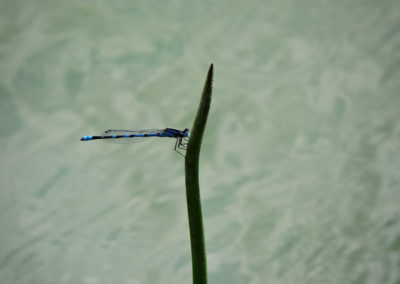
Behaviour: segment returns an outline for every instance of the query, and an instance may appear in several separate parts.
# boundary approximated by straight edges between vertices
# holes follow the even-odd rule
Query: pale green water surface
[[[174,142],[166,140],[127,145],[78,141],[82,135],[96,135],[109,128],[182,128],[191,127],[209,64],[215,63],[214,97],[201,155],[201,183],[210,284],[251,284],[400,283],[400,2],[396,0],[378,1],[347,0],[205,1],[158,1],[102,0],[92,1],[0,0],[0,284],[107,283],[151,284],[156,283],[191,283],[190,247],[184,190],[183,159],[172,151]]]

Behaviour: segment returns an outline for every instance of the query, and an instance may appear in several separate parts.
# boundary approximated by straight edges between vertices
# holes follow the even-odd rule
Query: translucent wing
[[[137,143],[145,141],[146,141],[153,136],[145,137],[126,137],[112,138],[112,136],[131,135],[141,135],[148,134],[148,135],[161,133],[165,130],[157,130],[153,129],[143,130],[126,130],[114,129],[110,129],[103,132],[102,136],[106,137],[110,137],[111,135],[111,138],[103,139],[104,141],[114,143],[122,144]]]

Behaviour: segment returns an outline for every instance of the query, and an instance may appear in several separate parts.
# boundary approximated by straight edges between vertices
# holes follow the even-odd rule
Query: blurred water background
[[[330,0],[212,1],[168,1],[92,0],[88,1],[0,0],[0,284],[105,283],[151,284],[156,283],[191,283],[191,265],[182,158],[173,151],[174,141],[158,140],[132,145],[116,145],[98,142],[83,143],[78,140],[82,135],[96,135],[109,128],[143,129],[172,127],[179,128],[191,127],[209,65],[215,63],[214,95],[201,155],[201,185],[209,270],[209,283],[278,284],[299,283],[400,283],[400,5],[399,1]]]

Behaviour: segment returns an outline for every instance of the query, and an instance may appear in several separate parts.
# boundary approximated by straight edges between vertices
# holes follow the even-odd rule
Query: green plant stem
[[[185,159],[185,171],[186,189],[187,205],[189,224],[192,259],[192,264],[193,284],[203,284],[207,283],[207,270],[205,245],[200,194],[198,173],[199,157],[202,139],[206,124],[210,106],[212,89],[213,67],[211,63],[202,94],[196,117],[192,126]]]

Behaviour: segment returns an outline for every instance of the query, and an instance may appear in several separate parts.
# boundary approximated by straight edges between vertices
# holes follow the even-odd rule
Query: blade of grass
[[[200,194],[198,173],[199,157],[202,139],[206,124],[211,101],[213,72],[213,65],[212,63],[209,69],[195,120],[192,127],[188,144],[185,160],[185,169],[186,191],[187,205],[189,224],[192,259],[192,264],[193,284],[207,284],[207,270],[205,246]]]

